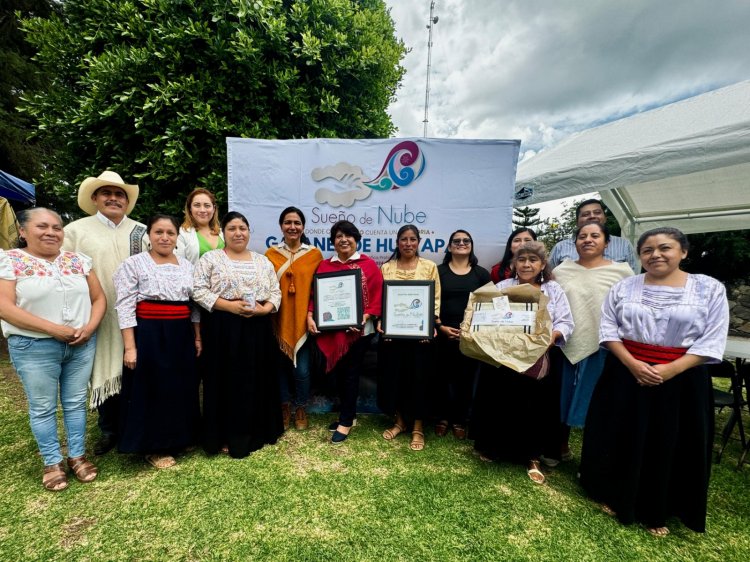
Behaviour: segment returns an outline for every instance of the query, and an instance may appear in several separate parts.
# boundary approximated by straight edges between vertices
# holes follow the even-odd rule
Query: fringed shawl
[[[290,252],[286,247],[270,247],[265,254],[273,265],[280,285],[282,298],[281,305],[277,314],[273,316],[272,321],[275,335],[282,352],[291,359],[296,367],[296,355],[307,339],[307,330],[306,319],[312,286],[313,276],[319,264],[323,258],[321,252],[317,248],[306,246],[294,253]]]

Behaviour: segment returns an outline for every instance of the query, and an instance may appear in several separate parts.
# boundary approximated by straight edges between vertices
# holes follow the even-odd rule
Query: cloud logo
[[[388,155],[378,175],[373,179],[366,179],[363,174],[362,168],[348,163],[342,162],[332,166],[314,169],[311,173],[312,180],[319,182],[328,179],[332,179],[338,183],[337,190],[322,188],[316,191],[315,198],[318,203],[326,203],[334,207],[351,207],[356,201],[365,199],[370,196],[372,190],[381,191],[393,190],[409,186],[422,175],[426,164],[424,156],[415,142],[411,141],[403,141],[395,146]]]

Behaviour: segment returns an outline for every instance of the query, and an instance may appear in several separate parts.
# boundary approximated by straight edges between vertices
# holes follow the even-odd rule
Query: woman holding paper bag
[[[540,466],[540,459],[547,433],[556,431],[559,424],[556,413],[557,409],[547,407],[551,396],[557,396],[556,389],[549,388],[552,377],[537,380],[504,367],[496,368],[482,363],[477,391],[471,436],[475,439],[475,448],[483,460],[507,460],[527,464],[527,473],[533,482],[541,485],[545,479]],[[528,284],[541,290],[549,299],[547,309],[552,321],[552,345],[563,345],[573,332],[574,324],[568,301],[561,286],[553,280],[543,243],[529,242],[518,248],[513,259],[515,277],[498,283],[497,288],[502,289],[521,284]]]
[[[638,241],[637,250],[645,273],[624,279],[612,287],[603,304],[598,340],[611,351],[591,401],[584,434],[581,465],[581,484],[593,499],[605,505],[605,511],[616,516],[625,525],[639,520],[655,536],[667,535],[666,518],[675,515],[691,530],[704,533],[714,430],[713,394],[710,377],[703,364],[721,362],[725,348],[729,321],[728,305],[724,285],[711,277],[686,273],[679,265],[687,255],[688,241],[684,234],[675,228],[658,228],[644,233]]]
[[[427,394],[428,376],[430,372],[431,344],[429,340],[390,339],[381,337],[379,356],[378,403],[382,411],[390,414],[395,413],[395,424],[383,433],[383,438],[390,441],[407,429],[407,424],[412,424],[412,435],[410,450],[421,451],[425,443],[423,427],[423,421],[427,413]],[[415,225],[405,225],[400,228],[397,234],[397,248],[387,262],[381,268],[384,280],[396,280],[405,281],[432,280],[435,284],[435,294],[434,313],[437,319],[440,311],[440,283],[436,265],[432,262],[417,256],[421,237]],[[383,333],[379,322],[378,331]]]
[[[601,374],[608,351],[599,346],[598,335],[602,304],[610,288],[620,280],[633,275],[633,271],[627,262],[614,262],[603,257],[610,238],[607,227],[598,222],[589,222],[576,229],[574,236],[576,249],[579,257],[576,261],[566,260],[553,270],[556,281],[562,286],[569,301],[576,328],[563,349],[561,401],[561,418],[563,429],[562,458],[571,455],[568,440],[571,427],[583,427],[591,397]]]

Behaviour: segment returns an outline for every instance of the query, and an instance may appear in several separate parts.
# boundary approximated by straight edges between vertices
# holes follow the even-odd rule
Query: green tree
[[[515,208],[513,210],[513,224],[515,228],[526,227],[531,228],[543,224],[543,221],[538,216],[540,212],[540,208],[534,208],[526,206],[525,207]]]
[[[544,243],[549,253],[560,240],[572,237],[577,227],[576,208],[585,199],[581,199],[568,203],[562,203],[563,210],[558,218],[554,219],[545,219],[538,231],[538,239]],[[619,224],[609,209],[605,209],[606,225],[611,235],[619,236],[621,231]]]
[[[26,180],[33,180],[40,174],[45,153],[44,146],[38,141],[30,142],[28,137],[33,125],[33,120],[17,111],[19,99],[28,90],[41,90],[45,84],[45,78],[31,58],[34,52],[33,47],[27,43],[20,27],[20,17],[33,17],[46,18],[54,11],[55,5],[48,0],[4,0],[0,9],[0,169]]]
[[[687,271],[694,273],[702,273],[716,278],[730,286],[738,282],[750,280],[750,230],[738,230],[740,231],[719,232],[692,234],[688,235],[690,246],[688,256],[683,263],[683,268]]]
[[[370,138],[390,136],[395,130],[386,110],[405,71],[400,64],[406,47],[394,37],[394,26],[383,0],[66,0],[60,17],[28,19],[24,26],[38,52],[37,59],[52,78],[49,88],[26,98],[25,111],[39,120],[38,134],[58,147],[43,179],[43,186],[67,197],[74,210],[74,194],[81,179],[109,168],[140,184],[142,196],[134,214],[141,219],[157,210],[175,213],[182,207],[185,192],[202,185],[216,192],[221,202],[226,198],[226,137],[273,138]]]

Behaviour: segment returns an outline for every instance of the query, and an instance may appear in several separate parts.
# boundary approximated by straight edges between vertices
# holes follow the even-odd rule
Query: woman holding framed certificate
[[[412,426],[411,450],[421,451],[425,444],[423,421],[427,414],[427,399],[428,375],[431,371],[431,340],[435,330],[433,320],[440,315],[440,282],[436,264],[419,256],[418,251],[421,238],[417,226],[405,225],[400,228],[397,234],[397,248],[381,269],[385,283],[384,296],[384,317],[377,327],[381,335],[379,355],[378,405],[384,412],[395,415],[395,424],[383,432],[383,438],[390,441],[407,429],[408,425]]]
[[[375,332],[375,321],[381,312],[383,277],[376,263],[369,257],[357,251],[357,244],[361,239],[361,234],[354,224],[348,221],[339,221],[331,227],[330,239],[336,252],[330,259],[321,261],[317,269],[314,284],[313,296],[309,304],[307,319],[308,332],[316,336],[317,344],[326,361],[326,374],[335,370],[340,402],[339,418],[328,427],[333,432],[330,442],[337,444],[346,440],[354,423],[359,385],[359,375],[364,355]]]

